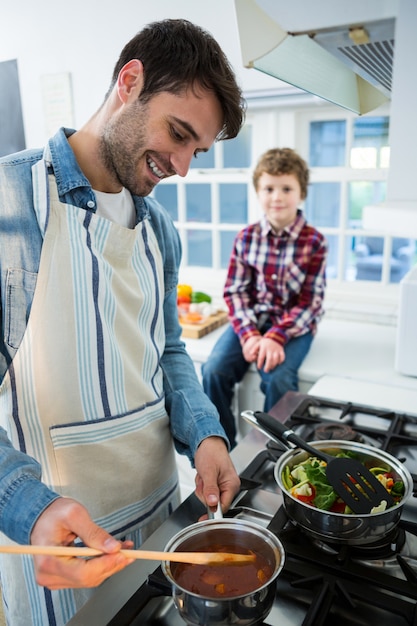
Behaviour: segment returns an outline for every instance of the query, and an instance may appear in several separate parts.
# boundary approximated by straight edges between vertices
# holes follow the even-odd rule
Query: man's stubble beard
[[[150,180],[138,180],[138,162],[142,157],[145,162],[145,157],[147,110],[147,105],[138,102],[114,119],[109,121],[106,125],[100,139],[98,156],[111,178],[116,181],[135,195],[142,196],[148,195],[155,186]],[[146,162],[143,167],[147,167]]]

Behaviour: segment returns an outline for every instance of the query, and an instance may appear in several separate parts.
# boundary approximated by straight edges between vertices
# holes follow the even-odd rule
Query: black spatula
[[[301,438],[292,430],[267,413],[256,411],[254,416],[261,427],[285,443],[290,442],[303,449],[313,456],[317,457],[326,462],[326,476],[329,483],[340,497],[355,514],[369,514],[374,507],[379,507],[384,499],[388,508],[394,505],[394,500],[376,476],[357,459],[332,456],[310,445]]]

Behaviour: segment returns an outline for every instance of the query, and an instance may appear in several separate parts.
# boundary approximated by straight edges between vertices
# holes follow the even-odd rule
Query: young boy
[[[321,233],[307,223],[298,205],[306,198],[310,172],[304,160],[291,148],[270,149],[260,157],[253,174],[253,182],[259,202],[264,214],[260,221],[246,227],[236,237],[230,260],[224,292],[224,298],[229,310],[230,325],[218,340],[208,360],[202,367],[204,390],[219,411],[220,419],[232,446],[236,446],[236,423],[231,408],[235,383],[241,381],[251,363],[255,363],[261,378],[260,388],[265,395],[264,411],[268,411],[287,391],[298,389],[298,370],[310,347],[323,311],[323,301],[325,290],[325,265],[327,253],[327,242]]]

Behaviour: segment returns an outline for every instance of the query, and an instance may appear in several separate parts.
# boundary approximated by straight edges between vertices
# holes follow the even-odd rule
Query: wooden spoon
[[[129,558],[138,559],[183,562],[197,564],[234,564],[254,562],[255,558],[255,554],[240,554],[220,552],[172,552],[126,549],[121,549],[119,552]],[[0,545],[0,553],[42,555],[90,557],[104,555],[102,551],[96,549],[85,547],[61,546],[23,545]]]

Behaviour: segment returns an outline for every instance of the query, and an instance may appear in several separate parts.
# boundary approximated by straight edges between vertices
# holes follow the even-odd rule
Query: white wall
[[[97,0],[19,0],[12,2],[0,1],[0,61],[17,59],[20,79],[22,104],[27,146],[36,147],[43,145],[47,138],[46,125],[42,98],[41,79],[43,75],[69,72],[72,78],[74,110],[74,126],[78,127],[86,121],[101,103],[109,85],[113,67],[124,44],[148,22],[168,18],[187,18],[210,31],[223,48],[238,76],[239,83],[244,90],[254,89],[277,88],[279,82],[256,71],[243,68],[241,63],[238,33],[233,0],[158,0],[154,2],[147,0],[117,0],[113,2]]]
[[[412,65],[417,57],[417,39],[416,35],[417,19],[417,4],[415,0],[402,0],[396,24],[396,35],[394,59],[391,110],[390,134],[391,156],[387,190],[387,201],[394,203],[398,201],[412,201],[417,208],[417,191],[415,181],[417,160],[415,156],[415,148],[417,144],[417,125],[415,121],[417,106],[417,87],[415,79],[416,73]]]

